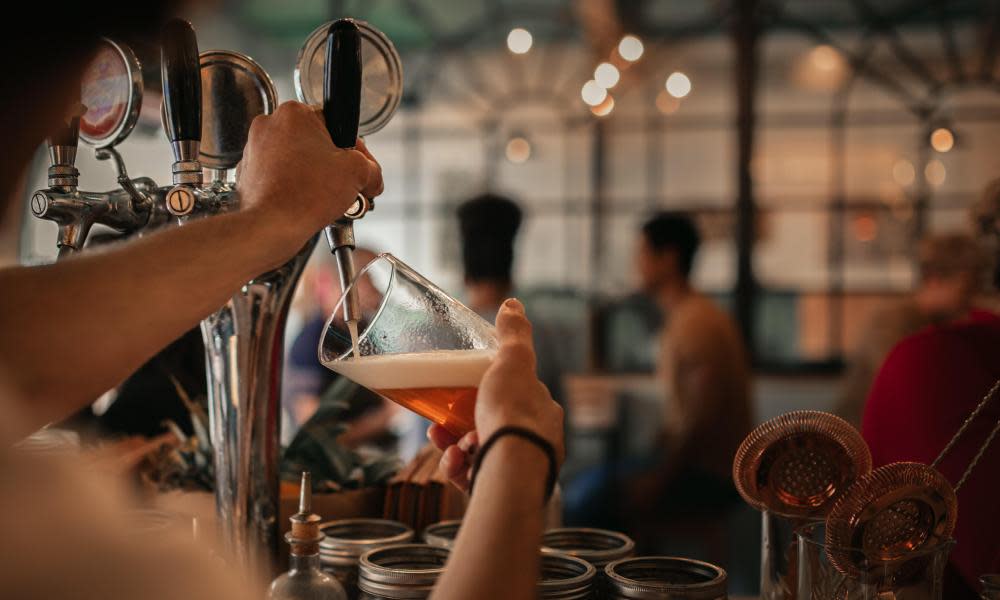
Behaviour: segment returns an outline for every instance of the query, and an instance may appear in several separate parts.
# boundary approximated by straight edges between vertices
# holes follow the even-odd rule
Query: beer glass
[[[446,428],[455,435],[462,435],[474,429],[474,408],[478,384],[498,349],[495,331],[492,325],[391,254],[382,254],[362,269],[344,292],[325,328],[319,347],[319,360],[326,367]],[[357,329],[357,349],[353,343],[349,325],[344,320],[343,306],[348,291],[354,289],[361,309]]]

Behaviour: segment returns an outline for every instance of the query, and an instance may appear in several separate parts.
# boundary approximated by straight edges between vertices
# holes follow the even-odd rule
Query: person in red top
[[[987,311],[973,311],[967,319],[940,326],[932,326],[903,340],[892,350],[878,373],[867,401],[862,423],[862,434],[870,447],[875,467],[898,461],[912,461],[931,464],[974,409],[1000,377],[1000,316]],[[995,439],[958,493],[959,509],[954,537],[956,542],[946,573],[944,597],[953,600],[978,598],[978,579],[982,574],[1000,572],[1000,441]],[[1000,417],[1000,397],[996,397],[986,407],[938,467],[955,486]]]

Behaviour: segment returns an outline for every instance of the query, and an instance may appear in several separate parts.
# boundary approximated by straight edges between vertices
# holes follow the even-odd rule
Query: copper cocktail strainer
[[[738,491],[747,502],[756,508],[794,519],[818,518],[824,516],[846,489],[860,477],[871,471],[872,460],[869,449],[855,428],[835,415],[817,411],[794,411],[765,422],[751,432],[738,449],[733,463],[733,478]]]
[[[880,467],[857,481],[836,503],[827,518],[826,531],[827,555],[833,565],[844,574],[869,582],[905,579],[909,572],[919,568],[919,562],[912,559],[949,540],[956,524],[958,506],[957,493],[1000,430],[1000,419],[983,442],[954,487],[936,468],[976,418],[1000,390],[1000,381],[997,381],[931,465],[909,462],[897,462]]]
[[[957,499],[953,487],[941,473],[927,465],[909,462],[897,462],[880,467],[858,480],[836,503],[827,518],[826,541],[828,558],[837,569],[846,575],[868,582],[882,579],[910,561],[913,556],[949,539],[957,520]]]

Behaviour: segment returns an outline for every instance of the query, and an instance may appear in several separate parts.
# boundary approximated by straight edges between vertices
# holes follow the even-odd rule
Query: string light
[[[909,161],[905,159],[900,159],[893,164],[892,171],[893,178],[900,186],[909,186],[914,182],[916,173],[913,164]]]
[[[841,57],[837,50],[830,46],[825,44],[821,44],[813,48],[810,52],[809,56],[812,63],[816,68],[822,71],[835,71],[841,67]]]
[[[675,113],[679,108],[681,104],[681,101],[669,94],[666,90],[662,90],[657,95],[655,103],[657,108],[662,114],[667,115]]]
[[[633,62],[638,60],[642,55],[644,51],[644,47],[642,41],[637,37],[633,35],[626,35],[620,40],[618,47],[618,52],[621,57],[628,61]]]
[[[531,157],[532,149],[530,142],[524,137],[517,136],[511,138],[506,145],[505,153],[508,160],[513,163],[517,164],[521,164],[527,161]]]
[[[607,94],[605,99],[600,104],[591,107],[591,111],[595,116],[604,117],[610,114],[613,110],[615,106],[614,98],[609,94]]]
[[[927,163],[924,170],[924,174],[927,182],[934,186],[940,186],[946,181],[946,169],[943,163],[940,160],[934,159]]]
[[[692,86],[691,82],[687,75],[681,72],[674,72],[666,79],[666,89],[674,98],[682,98],[686,96],[691,92]]]
[[[614,65],[604,62],[596,67],[594,75],[594,79],[598,84],[607,89],[614,87],[620,81],[620,72]]]
[[[608,95],[607,90],[601,86],[594,80],[590,80],[584,84],[581,91],[581,95],[585,103],[591,106],[597,106],[601,104]]]
[[[533,37],[530,32],[523,28],[514,28],[509,33],[507,39],[507,44],[510,51],[516,54],[525,54],[531,49],[533,42]]]
[[[934,150],[940,153],[947,153],[953,148],[955,142],[954,135],[948,128],[942,127],[934,130],[931,135],[930,138],[931,145]]]

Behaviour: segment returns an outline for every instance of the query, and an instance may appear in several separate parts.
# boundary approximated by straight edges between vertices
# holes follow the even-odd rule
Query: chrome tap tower
[[[128,48],[107,39],[83,81],[81,115],[71,118],[59,135],[50,140],[49,187],[34,193],[30,206],[35,216],[58,223],[59,258],[82,249],[95,223],[138,236],[164,226],[182,226],[185,221],[239,209],[239,190],[229,177],[241,159],[252,119],[274,111],[278,99],[268,74],[249,57],[230,51],[199,52],[194,30],[188,22],[174,19],[164,27],[161,46],[162,120],[174,155],[171,186],[159,186],[149,178],[130,179],[114,146],[127,137],[136,123],[142,99],[141,66]],[[284,329],[294,288],[319,237],[315,237],[287,264],[249,280],[220,308],[201,322],[207,365],[210,425],[214,456],[218,528],[230,557],[259,573],[271,573],[278,548],[280,428],[280,400]],[[369,60],[382,60],[380,72],[390,83],[368,102],[367,134],[382,128],[398,105],[402,87],[398,55],[386,37],[366,24],[345,20],[319,27],[308,39],[296,70],[296,83],[321,84],[322,98],[299,98],[321,107],[332,137],[339,147],[354,147],[361,108],[362,44],[368,49]],[[121,188],[101,193],[79,192],[75,161],[78,137],[97,149],[97,158],[113,159]],[[371,201],[360,196],[346,215],[328,228],[327,233],[345,284],[353,279],[353,222],[372,208]]]

